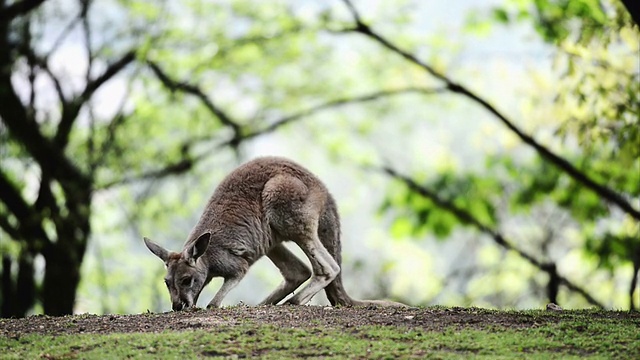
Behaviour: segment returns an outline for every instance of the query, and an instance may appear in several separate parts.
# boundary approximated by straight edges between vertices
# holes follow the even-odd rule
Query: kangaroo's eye
[[[191,277],[187,277],[181,280],[181,285],[186,287],[190,287],[192,284],[192,279]]]

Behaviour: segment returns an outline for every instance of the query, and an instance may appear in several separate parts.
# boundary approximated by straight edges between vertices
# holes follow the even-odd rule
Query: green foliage
[[[447,239],[455,227],[459,225],[466,225],[468,222],[447,211],[443,211],[440,204],[413,191],[403,184],[397,182],[390,190],[385,200],[380,207],[380,211],[392,213],[395,219],[391,227],[391,232],[394,237],[399,238],[410,236],[419,237],[431,232],[440,240]],[[500,192],[500,185],[495,179],[488,177],[482,177],[475,174],[462,174],[446,171],[421,184],[434,193],[442,200],[452,204],[459,209],[463,209],[485,226],[494,226],[497,222],[496,208],[494,201],[498,199]]]
[[[618,2],[579,1],[563,2],[535,1],[536,9],[541,15],[533,20],[545,39],[557,44],[556,64],[561,72],[561,78],[557,83],[553,100],[547,103],[551,112],[557,117],[557,133],[566,144],[576,141],[579,146],[571,162],[581,165],[583,171],[598,182],[605,184],[629,199],[637,199],[640,194],[640,136],[640,72],[637,66],[638,40],[640,36],[637,27],[632,25],[628,14]],[[584,236],[584,250],[598,258],[600,266],[612,271],[619,265],[629,262],[638,262],[637,227],[629,218],[620,220],[611,210],[607,203],[554,169],[538,160],[524,182],[524,189],[514,201],[525,206],[547,199],[570,212],[573,218],[581,223]],[[620,224],[613,229],[601,231],[603,221],[614,221]],[[545,19],[555,19],[552,14],[560,11],[567,20],[547,23]],[[578,24],[579,37],[562,35],[574,28]]]
[[[532,207],[550,200],[562,208],[567,209],[577,221],[586,222],[592,219],[610,215],[610,209],[597,195],[581,186],[556,167],[538,158],[533,159],[530,164],[517,164],[512,158],[490,158],[487,163],[489,169],[493,172],[506,171],[510,177],[518,181],[510,187],[510,210],[516,212],[530,212]]]
[[[572,35],[578,34],[581,39],[587,41],[593,37],[602,34],[603,30],[608,24],[608,16],[605,9],[612,7],[610,1],[592,0],[535,0],[531,1],[517,0],[510,0],[503,6],[494,8],[492,12],[492,18],[495,22],[506,24],[512,21],[532,21],[535,29],[545,41],[555,43],[560,42]]]
[[[513,0],[494,8],[488,13],[473,12],[468,15],[467,28],[480,36],[496,26],[510,27],[519,24],[530,24],[539,36],[553,48],[555,72],[545,81],[539,82],[540,89],[531,89],[531,99],[524,103],[523,119],[532,135],[544,145],[576,166],[588,177],[620,194],[637,208],[640,190],[640,71],[637,67],[640,33],[619,1],[593,0]],[[543,258],[558,258],[548,251],[549,241],[569,252],[578,249],[597,264],[598,268],[614,274],[632,263],[637,268],[640,263],[639,224],[629,215],[623,215],[607,201],[541,157],[517,156],[504,151],[487,157],[485,169],[473,174],[440,170],[425,181],[419,173],[411,177],[428,191],[469,214],[480,224],[495,230],[517,233],[504,224],[533,223],[538,230],[526,230],[526,241],[519,241],[516,248],[525,248]],[[396,237],[423,237],[428,233],[447,239],[453,230],[468,223],[463,216],[452,216],[451,205],[443,206],[423,197],[406,186],[396,183],[391,186],[381,211],[392,216],[392,234]],[[552,209],[557,218],[536,217],[542,209]],[[574,243],[566,240],[570,231]],[[562,220],[566,213],[570,220]]]
[[[571,26],[572,22],[568,19],[580,19],[581,26],[579,30],[585,39],[595,35],[596,31],[606,22],[606,16],[602,8],[601,2],[597,0],[588,0],[574,1],[564,0],[560,1],[540,0],[536,0],[534,3],[535,10],[533,16],[536,21],[536,29],[546,41],[556,41],[565,39],[571,32]]]
[[[632,221],[626,221],[614,228],[603,231],[596,231],[596,229],[587,229],[586,233],[585,250],[588,254],[597,258],[600,266],[612,272],[622,265],[631,262],[635,263],[639,262],[640,252],[640,224]]]
[[[353,26],[342,5],[311,6],[293,1],[221,1],[151,2],[143,0],[110,2],[111,12],[93,5],[88,22],[99,24],[90,35],[95,75],[126,49],[135,49],[136,62],[111,81],[116,86],[105,97],[116,113],[96,111],[100,98],[85,104],[64,153],[91,176],[96,194],[94,224],[95,237],[107,241],[113,233],[133,238],[159,233],[179,245],[202,204],[204,195],[230,166],[231,152],[219,146],[232,139],[234,130],[199,98],[162,83],[148,65],[148,60],[158,65],[174,83],[196,87],[239,127],[237,136],[257,132],[281,117],[328,101],[376,91],[435,84],[419,67],[410,66],[397,54],[337,30]],[[483,15],[476,13],[469,17],[478,30],[527,23],[555,50],[556,72],[550,86],[531,89],[530,111],[524,114],[523,123],[531,124],[534,132],[552,133],[561,154],[593,178],[634,201],[640,196],[640,76],[637,69],[638,31],[618,2],[591,0],[511,0]],[[614,271],[619,263],[627,264],[637,252],[637,223],[620,225],[620,216],[601,199],[540,158],[517,159],[505,151],[488,160],[486,168],[473,172],[441,168],[427,177],[415,174],[416,181],[484,227],[500,229],[509,219],[526,217],[548,203],[565,212],[579,225],[580,246],[604,268]],[[376,144],[390,142],[388,133],[409,133],[432,118],[414,105],[424,101],[422,97],[411,101],[378,100],[328,116],[313,114],[309,126],[295,133],[306,150],[313,141],[320,143],[337,159],[348,156],[373,164],[378,156]],[[400,183],[392,183],[379,210],[393,219],[390,229],[393,238],[419,238],[431,233],[443,241],[451,238],[457,228],[470,225],[470,220],[446,210],[438,200],[423,198]],[[376,5],[379,14],[365,14],[364,19],[404,48],[414,49],[419,59],[427,58],[436,70],[449,73],[458,46],[446,36],[427,36],[419,31],[423,24],[415,22],[419,2],[391,1]],[[32,202],[37,192],[32,182],[41,175],[25,149],[0,130],[3,164],[11,179],[24,185],[22,193]],[[61,32],[60,24],[78,24],[76,5],[61,9],[47,4],[34,18],[34,47],[39,53],[51,48],[44,34]],[[133,286],[125,278],[130,268],[119,268],[120,262],[107,260],[104,270],[89,265],[83,270],[89,283],[80,288],[84,295],[96,291],[94,285],[105,272],[113,275],[108,285],[113,291],[128,292]],[[54,135],[61,114],[56,105],[33,109],[45,135]],[[187,172],[199,188],[188,182],[160,184],[154,180]],[[111,296],[109,308],[124,312],[129,297]],[[15,77],[27,86],[29,75],[24,62],[16,65]],[[60,50],[76,46],[81,33],[70,37],[60,36]],[[117,249],[128,245],[121,239],[105,247],[105,254],[116,257]],[[64,93],[70,93],[75,82],[61,76]],[[127,185],[140,179],[152,181],[113,191],[114,186]],[[15,244],[8,246],[1,238],[0,249],[17,253]],[[206,157],[215,157],[217,161],[193,167]],[[450,105],[450,99],[438,98],[438,104]],[[64,211],[65,198],[58,199]],[[210,181],[199,181],[204,173]],[[55,60],[55,53],[45,57]]]

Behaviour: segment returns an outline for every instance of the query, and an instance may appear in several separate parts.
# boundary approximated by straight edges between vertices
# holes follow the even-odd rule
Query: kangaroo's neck
[[[201,259],[202,266],[207,267],[207,283],[213,277],[224,277],[228,275],[244,271],[267,252],[272,245],[272,238],[271,231],[261,218],[260,204],[256,202],[248,202],[246,198],[241,201],[245,205],[237,204],[240,202],[227,199],[221,200],[212,198],[198,222],[194,227],[185,244],[185,249],[203,233],[210,232],[211,236],[205,255]]]

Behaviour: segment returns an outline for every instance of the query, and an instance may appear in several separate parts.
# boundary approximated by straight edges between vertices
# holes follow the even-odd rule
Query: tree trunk
[[[35,303],[36,297],[35,270],[34,269],[33,256],[27,249],[23,249],[19,260],[18,273],[16,288],[16,303],[14,307],[16,317],[25,317],[28,311],[32,308]]]
[[[14,289],[14,284],[11,273],[12,261],[11,257],[7,255],[3,255],[2,260],[1,288],[2,292],[2,303],[0,307],[0,317],[5,318],[13,317],[14,315],[15,300]]]
[[[640,255],[636,255],[634,258],[633,267],[633,271],[632,278],[629,289],[629,294],[630,310],[635,310],[640,309],[640,299],[639,302],[639,306],[637,309],[635,305],[634,296],[635,292],[638,285],[638,278],[640,271]]]
[[[50,244],[43,253],[45,260],[45,274],[43,283],[42,302],[45,314],[55,316],[73,314],[77,287],[80,281],[80,271],[90,232],[90,216],[91,190],[78,188],[78,192],[72,195],[66,194],[69,215],[65,219],[64,223],[57,228],[57,241]]]
[[[76,290],[80,280],[80,272],[81,260],[77,255],[77,251],[72,251],[66,247],[58,244],[54,244],[44,257],[46,262],[42,296],[42,301],[44,309],[44,313],[48,315],[57,316],[72,314],[75,302],[76,294]]]
[[[548,263],[543,266],[543,269],[547,272],[549,276],[549,280],[547,286],[547,295],[549,302],[557,304],[557,298],[559,291],[559,289],[561,282],[557,272],[556,263]]]
[[[629,0],[624,0],[620,1],[622,2],[631,16],[636,25],[640,26],[640,5],[637,1]]]

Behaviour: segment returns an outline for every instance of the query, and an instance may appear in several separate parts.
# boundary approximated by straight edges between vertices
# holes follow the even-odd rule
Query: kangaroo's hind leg
[[[259,305],[273,304],[275,305],[296,289],[303,283],[311,277],[311,271],[306,264],[297,257],[282,244],[278,244],[267,253],[267,257],[277,266],[285,280],[265,299]]]
[[[313,274],[308,284],[286,302],[292,304],[307,304],[315,294],[327,286],[340,273],[340,267],[321,242],[318,236],[318,231],[320,215],[327,199],[326,189],[322,188],[320,184],[309,183],[309,186],[295,176],[280,175],[273,178],[266,183],[263,192],[263,203],[268,221],[273,230],[281,236],[296,243],[303,251],[308,258],[312,266]]]
[[[317,236],[317,232],[296,240],[296,242],[306,254],[312,264],[313,274],[309,283],[299,292],[286,302],[290,304],[305,304],[309,302],[313,296],[332,282],[340,272],[340,268],[338,264],[324,247]]]

